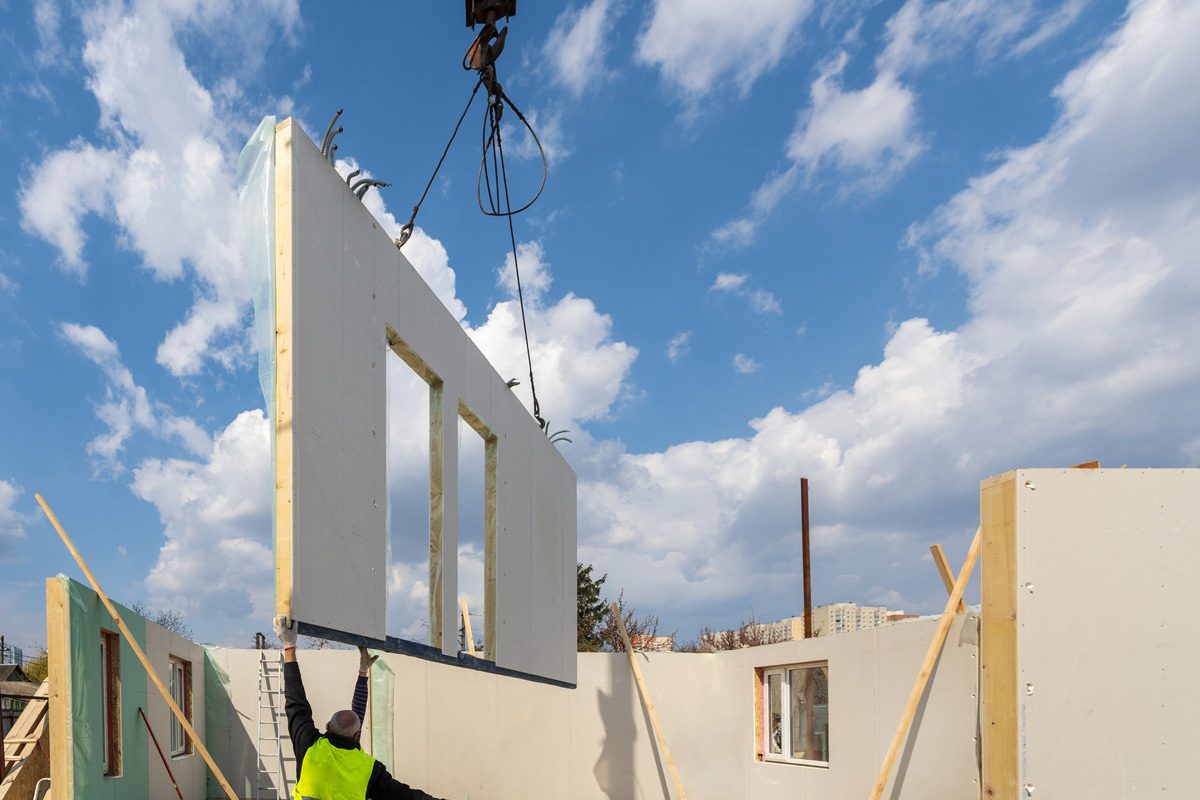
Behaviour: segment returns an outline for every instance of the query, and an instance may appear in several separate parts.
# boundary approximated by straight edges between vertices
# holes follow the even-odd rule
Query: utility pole
[[[804,638],[813,638],[812,625],[811,572],[810,556],[809,525],[808,478],[801,478],[801,497],[803,572],[804,610]]]

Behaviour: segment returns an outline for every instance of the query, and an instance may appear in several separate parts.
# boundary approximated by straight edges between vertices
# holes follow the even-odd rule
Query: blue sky
[[[579,475],[580,559],[609,574],[607,587],[685,638],[754,615],[774,619],[800,612],[799,478],[811,479],[815,602],[857,601],[924,613],[940,612],[945,594],[927,550],[936,541],[960,564],[978,521],[978,481],[1011,468],[1099,461],[1110,467],[1198,466],[1200,159],[1197,153],[1200,7],[1188,2],[855,2],[668,0],[594,0],[565,7],[521,2],[497,70],[508,94],[535,124],[551,159],[546,193],[515,222],[542,413],[575,440],[561,449]],[[43,578],[61,571],[82,577],[32,499],[44,493],[113,597],[183,611],[203,641],[244,644],[271,616],[270,471],[234,176],[239,150],[264,115],[295,116],[314,139],[342,107],[339,165],[392,183],[366,202],[389,231],[406,221],[474,84],[459,62],[471,38],[457,3],[321,5],[179,0],[170,3],[0,3],[0,143],[7,155],[0,204],[0,634],[28,647],[44,641]],[[503,374],[523,375],[524,349],[509,274],[507,225],[480,215],[474,199],[483,109],[478,99],[422,209],[406,253]],[[389,630],[419,639],[424,611],[420,405],[400,370],[393,386]],[[528,195],[541,169],[520,130],[506,129],[514,193]],[[469,601],[482,569],[469,532],[459,558]]]

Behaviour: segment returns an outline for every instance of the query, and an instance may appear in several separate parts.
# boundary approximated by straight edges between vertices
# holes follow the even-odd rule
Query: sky
[[[1194,137],[1200,126],[1200,3],[1159,0],[966,0],[886,2],[618,0],[549,4],[521,1],[496,70],[508,96],[535,127],[550,163],[545,193],[514,221],[534,369],[543,415],[573,441],[557,445],[578,476],[579,559],[607,575],[605,590],[685,639],[754,616],[765,621],[802,613],[799,480],[810,479],[814,603],[859,602],[924,614],[941,612],[946,594],[927,548],[940,542],[957,570],[978,524],[980,480],[1019,467],[1197,467],[1200,463],[1200,156]],[[457,3],[310,4],[291,1],[1,2],[0,12],[0,262],[0,634],[30,650],[45,642],[44,579],[60,572],[84,578],[33,499],[43,494],[111,597],[181,612],[201,641],[246,647],[273,614],[270,453],[236,183],[238,153],[265,116],[294,117],[315,140],[340,108],[337,167],[391,183],[364,202],[394,236],[424,189],[475,83],[460,61],[472,37]],[[480,214],[476,197],[484,108],[477,97],[420,212],[405,254],[528,405],[528,384],[507,224]],[[421,640],[427,607],[424,411],[415,378],[390,363],[388,633]],[[481,608],[481,541],[473,528],[482,449],[463,431],[461,584],[471,608]],[[510,112],[502,129],[514,201],[534,194],[542,171],[536,148]]]

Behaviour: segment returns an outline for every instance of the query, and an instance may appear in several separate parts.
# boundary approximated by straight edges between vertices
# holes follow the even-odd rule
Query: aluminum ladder
[[[257,752],[258,773],[255,784],[255,800],[262,800],[264,791],[272,793],[273,800],[285,800],[288,796],[284,766],[283,740],[288,739],[284,709],[283,652],[278,650],[278,661],[268,659],[268,650],[260,650],[258,707]]]

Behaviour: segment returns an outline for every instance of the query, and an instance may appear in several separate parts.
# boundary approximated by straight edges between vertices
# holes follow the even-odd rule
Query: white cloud
[[[690,348],[690,341],[693,331],[687,331],[678,333],[669,340],[667,350],[668,357],[672,363],[676,362],[686,354]]]
[[[193,453],[204,453],[211,445],[208,434],[191,419],[174,415],[164,404],[151,404],[145,389],[135,382],[131,372],[122,362],[117,345],[95,326],[84,326],[74,323],[61,323],[58,332],[66,343],[80,350],[83,355],[102,369],[107,381],[105,400],[95,406],[96,416],[108,427],[108,431],[97,436],[87,447],[88,452],[97,458],[96,471],[122,472],[124,468],[118,458],[126,442],[136,430],[145,430],[165,440],[175,439]]]
[[[210,450],[198,460],[146,459],[133,472],[132,493],[156,506],[167,538],[145,583],[153,603],[178,609],[193,619],[212,617],[267,619],[273,615],[273,560],[270,537],[272,475],[270,468],[269,424],[261,410],[243,412],[215,437]]]
[[[519,243],[518,248],[525,292],[525,309],[535,377],[543,417],[555,421],[557,428],[588,420],[606,418],[613,404],[627,388],[624,380],[639,350],[611,338],[612,318],[597,311],[592,301],[569,293],[554,303],[549,302],[550,270],[540,243]],[[483,324],[468,330],[470,335],[501,376],[521,378],[523,384],[515,390],[529,409],[533,404],[527,389],[527,364],[520,306],[515,297],[515,284],[511,272],[511,254],[506,255],[506,267],[498,272],[498,283],[511,298],[496,304]]]
[[[57,3],[50,0],[36,0],[34,7],[34,21],[38,36],[38,48],[36,56],[36,61],[39,67],[44,67],[58,64],[64,59],[64,49],[59,36],[59,29],[61,19]]]
[[[874,193],[886,189],[926,148],[926,139],[917,129],[917,94],[905,81],[905,76],[959,55],[973,42],[982,61],[994,60],[1006,52],[1019,56],[1059,34],[1076,20],[1086,0],[1069,0],[1054,12],[1042,15],[1040,26],[1030,34],[1025,32],[1040,19],[1033,0],[945,0],[939,3],[909,0],[885,24],[885,46],[875,59],[876,74],[871,84],[859,89],[846,89],[844,75],[850,56],[843,50],[825,61],[810,88],[811,104],[799,113],[796,126],[785,145],[786,165],[768,175],[752,195],[747,214],[718,227],[710,237],[710,244],[744,249],[755,241],[758,229],[784,198],[801,186],[811,186],[821,174],[837,178],[837,193],[843,197],[856,193]]]
[[[724,273],[719,273],[709,291],[735,291],[741,288],[748,279],[749,275],[745,273],[738,274]]]
[[[243,331],[250,290],[241,262],[241,228],[237,215],[232,156],[237,150],[237,115],[226,111],[188,69],[178,43],[178,35],[210,36],[247,57],[229,61],[244,66],[264,37],[281,28],[287,33],[297,20],[295,3],[286,0],[238,7],[199,2],[104,6],[83,12],[83,62],[88,74],[87,86],[99,102],[105,147],[81,140],[49,154],[23,177],[20,195],[23,229],[45,239],[59,251],[62,268],[82,278],[87,272],[82,218],[93,212],[118,225],[118,243],[141,257],[143,267],[158,279],[169,281],[191,276],[196,300],[185,320],[166,336],[158,352],[159,362],[175,375],[195,375],[210,356],[235,367],[249,356]],[[237,96],[236,83],[221,75],[214,82],[224,99]],[[39,31],[51,31],[54,15],[38,11]]]
[[[735,10],[721,0],[655,0],[650,18],[638,37],[636,59],[639,63],[658,68],[662,79],[692,101],[699,99],[723,83],[731,82],[745,93],[759,76],[784,60],[812,6],[811,0],[764,0],[739,5]]]
[[[756,313],[763,314],[771,313],[778,314],[782,313],[781,303],[772,293],[761,288],[752,290],[746,285],[750,278],[749,273],[719,273],[709,291],[728,293],[747,298],[752,308]]]
[[[787,156],[811,173],[825,163],[874,188],[882,186],[916,157],[923,147],[913,130],[915,119],[915,95],[911,90],[901,85],[892,73],[880,73],[872,84],[860,90],[845,91],[840,83],[849,56],[843,51],[823,69],[811,88],[812,106],[800,116],[795,130],[787,144]]]
[[[751,374],[761,369],[761,364],[754,359],[741,353],[739,353],[734,356],[733,363],[734,369],[741,374]]]
[[[538,109],[521,109],[529,124],[528,128],[513,115],[507,116],[502,124],[502,142],[507,143],[506,160],[510,167],[513,155],[522,160],[534,160],[540,165],[543,152],[548,164],[552,166],[570,156],[572,152],[563,123],[563,111],[555,106],[549,106],[549,112],[540,114]],[[532,199],[537,187],[537,182],[533,182],[528,196],[513,194],[510,198],[513,208],[517,209]],[[509,177],[510,192],[514,191],[518,185],[523,186],[542,177],[539,169],[537,174],[528,181],[516,179],[510,170]],[[529,127],[535,132],[537,141],[529,133]]]
[[[1200,163],[1192,139],[1200,124],[1200,99],[1188,82],[1200,69],[1200,51],[1188,44],[1200,33],[1200,6],[1146,0],[1133,4],[1125,24],[1094,54],[1064,79],[1055,93],[1061,104],[1059,120],[1040,142],[1008,154],[912,232],[911,243],[936,265],[961,271],[969,283],[969,319],[956,330],[940,331],[921,318],[897,324],[878,363],[862,368],[853,384],[795,411],[777,407],[751,423],[752,435],[722,441],[681,443],[660,453],[631,454],[615,443],[599,447],[580,477],[580,557],[610,574],[610,583],[665,618],[703,618],[704,612],[742,603],[769,617],[795,613],[794,588],[800,569],[796,484],[808,476],[814,505],[814,558],[822,575],[854,574],[872,595],[916,613],[939,610],[946,599],[924,556],[930,543],[942,541],[952,560],[963,554],[977,523],[979,479],[1018,466],[1058,466],[1092,459],[1134,466],[1194,466],[1200,432],[1200,366],[1193,343],[1200,338],[1200,255]],[[818,603],[842,598],[843,589],[816,581]]]
[[[17,548],[19,543],[28,537],[24,526],[33,523],[34,516],[19,512],[15,506],[24,489],[12,481],[0,480],[0,563],[17,561]]]
[[[563,11],[555,21],[543,47],[543,54],[551,69],[554,81],[565,87],[579,97],[589,85],[594,85],[606,75],[604,66],[609,48],[609,40],[613,27],[625,10],[623,3],[612,0],[593,0],[580,8],[569,8]]]

